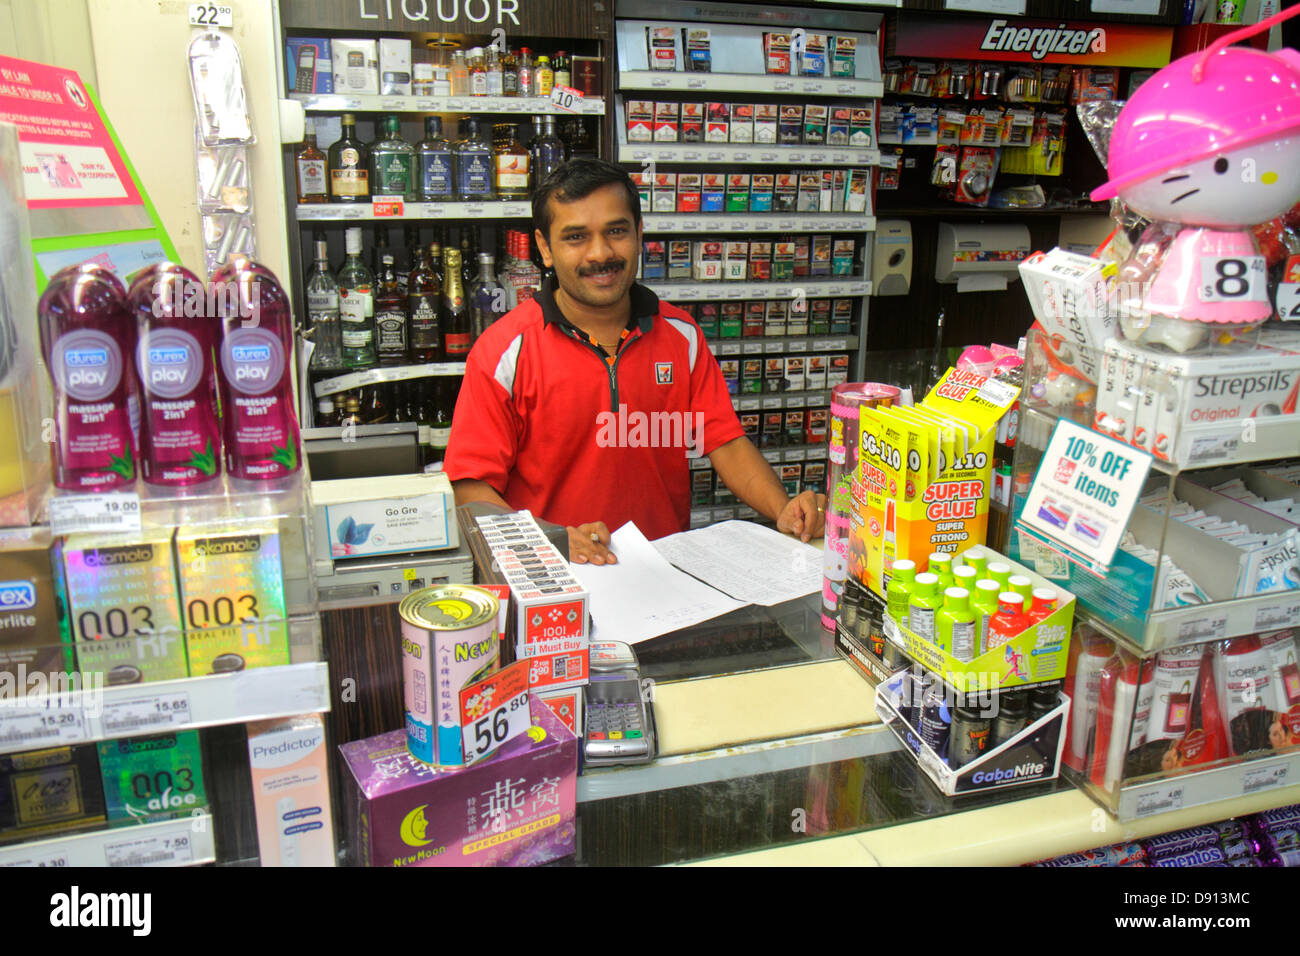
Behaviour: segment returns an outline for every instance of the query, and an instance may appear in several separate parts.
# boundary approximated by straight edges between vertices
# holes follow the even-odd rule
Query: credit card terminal
[[[592,642],[590,646],[590,680],[584,692],[586,706],[585,723],[584,759],[587,766],[646,763],[653,760],[657,752],[653,707],[643,696],[636,656],[629,645],[619,642]]]

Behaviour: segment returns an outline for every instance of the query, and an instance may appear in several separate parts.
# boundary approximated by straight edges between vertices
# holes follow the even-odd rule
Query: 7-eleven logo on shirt
[[[655,367],[656,382],[660,385],[667,385],[672,384],[673,378],[673,366],[672,362],[656,362]]]

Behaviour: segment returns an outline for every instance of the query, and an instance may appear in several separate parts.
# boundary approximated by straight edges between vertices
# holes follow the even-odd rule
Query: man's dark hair
[[[553,219],[549,201],[553,196],[557,202],[566,203],[583,199],[604,186],[615,184],[623,186],[634,223],[639,225],[641,221],[640,196],[627,172],[617,165],[601,159],[578,158],[566,162],[552,172],[535,191],[532,202],[534,226],[549,240],[549,229]]]

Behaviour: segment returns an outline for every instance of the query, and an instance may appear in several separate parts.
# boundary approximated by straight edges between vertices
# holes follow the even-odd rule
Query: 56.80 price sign
[[[462,741],[466,764],[471,764],[488,756],[510,740],[526,732],[532,724],[528,690],[531,661],[524,659],[460,691]]]

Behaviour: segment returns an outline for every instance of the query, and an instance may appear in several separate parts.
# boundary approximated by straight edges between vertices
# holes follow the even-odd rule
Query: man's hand
[[[617,564],[617,556],[609,549],[610,533],[603,522],[585,523],[577,527],[570,526],[566,528],[569,538],[569,560],[575,564],[590,563],[594,565]]]
[[[790,500],[777,519],[777,529],[782,532],[798,535],[804,543],[824,533],[824,512],[826,500],[825,496],[811,491],[806,491]]]

